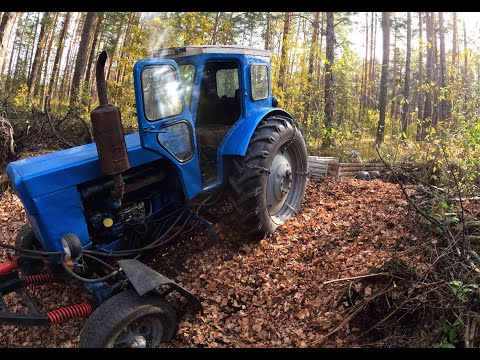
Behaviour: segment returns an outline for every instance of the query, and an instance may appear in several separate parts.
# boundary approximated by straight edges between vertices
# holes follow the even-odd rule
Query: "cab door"
[[[139,132],[140,139],[142,147],[158,153],[167,158],[179,169],[179,175],[182,181],[186,196],[190,199],[199,193],[202,189],[202,183],[198,157],[197,144],[192,120],[188,105],[186,103],[179,74],[179,70],[175,61],[167,59],[147,59],[138,61],[134,67],[134,83]]]

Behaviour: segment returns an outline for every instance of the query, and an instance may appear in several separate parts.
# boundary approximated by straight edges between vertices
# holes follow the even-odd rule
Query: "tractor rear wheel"
[[[306,186],[307,164],[307,152],[305,142],[298,126],[294,120],[285,116],[275,115],[266,118],[259,123],[251,139],[245,156],[233,159],[233,171],[229,181],[231,191],[229,199],[238,215],[241,227],[254,239],[260,239],[274,232],[278,226],[300,211],[304,196]]]
[[[110,298],[98,307],[86,321],[80,335],[80,347],[85,348],[157,348],[160,344],[171,340],[175,335],[177,328],[177,316],[174,308],[158,294],[147,294],[141,297],[133,290],[127,290]]]

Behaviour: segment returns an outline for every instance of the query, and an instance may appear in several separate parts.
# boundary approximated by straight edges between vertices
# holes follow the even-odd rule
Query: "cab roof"
[[[153,52],[152,57],[157,58],[178,58],[195,55],[206,54],[236,54],[247,55],[270,58],[271,55],[270,51],[252,47],[224,45],[203,45],[199,46],[188,46],[159,49]]]

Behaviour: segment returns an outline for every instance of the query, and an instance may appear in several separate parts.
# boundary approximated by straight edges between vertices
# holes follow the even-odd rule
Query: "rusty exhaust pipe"
[[[114,200],[120,205],[124,192],[124,183],[121,173],[129,169],[130,165],[124,137],[124,132],[119,108],[108,104],[106,88],[104,67],[107,59],[107,54],[104,50],[98,57],[96,68],[96,79],[99,102],[99,106],[90,112],[92,124],[93,135],[96,145],[102,172],[107,175],[112,176],[114,183],[111,193]]]

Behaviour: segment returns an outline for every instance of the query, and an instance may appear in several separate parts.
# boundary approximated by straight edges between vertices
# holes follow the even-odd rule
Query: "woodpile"
[[[370,172],[378,171],[380,174],[384,168],[384,163],[364,163],[344,162],[340,162],[339,158],[333,157],[308,156],[308,167],[311,177],[322,178],[327,176],[331,176],[336,178],[345,177],[356,177],[360,171]]]
[[[326,157],[312,156],[308,156],[308,167],[311,177],[317,177],[322,178],[326,176],[338,177],[339,165],[339,159],[334,157]]]

